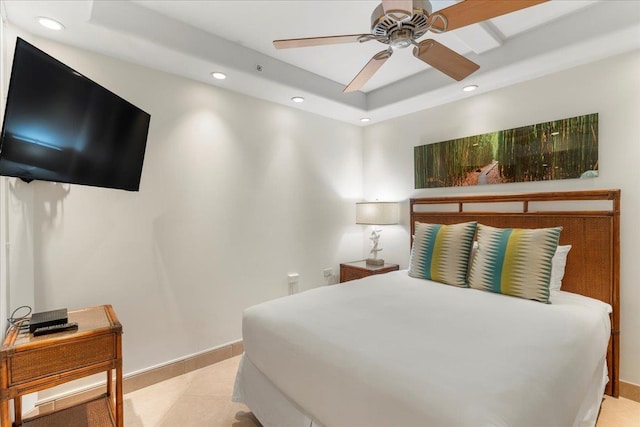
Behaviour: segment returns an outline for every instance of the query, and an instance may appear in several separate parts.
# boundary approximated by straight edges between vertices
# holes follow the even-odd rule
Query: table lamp
[[[375,226],[397,224],[399,217],[399,206],[397,202],[361,202],[356,204],[356,223],[364,225],[372,225],[372,231],[370,237],[372,248],[370,252],[370,257],[366,259],[366,265],[380,266],[384,265],[384,260],[378,257],[378,252],[382,251],[379,242],[381,229]]]

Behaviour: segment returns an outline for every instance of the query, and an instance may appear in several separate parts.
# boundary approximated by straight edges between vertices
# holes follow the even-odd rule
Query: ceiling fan
[[[275,40],[273,45],[278,49],[304,47],[376,40],[381,43],[389,45],[389,47],[375,54],[343,91],[348,92],[359,90],[391,56],[396,49],[414,46],[413,55],[443,73],[458,81],[462,80],[480,68],[479,65],[432,39],[416,41],[427,32],[442,33],[449,31],[533,6],[549,0],[465,0],[433,13],[429,0],[382,0],[381,4],[376,7],[371,16],[371,34],[346,35]]]

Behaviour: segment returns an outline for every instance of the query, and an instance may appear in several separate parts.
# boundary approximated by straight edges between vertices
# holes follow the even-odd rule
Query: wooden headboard
[[[620,213],[620,190],[592,190],[588,191],[557,192],[503,195],[481,195],[421,198],[410,199],[411,237],[415,234],[415,222],[449,224],[474,220],[490,226],[509,228],[537,228],[562,226],[559,245],[573,245],[568,257],[564,277],[562,281],[562,290],[580,294],[604,301],[612,306],[611,324],[612,328],[607,358],[610,379],[606,389],[607,394],[617,397],[619,376],[619,328],[620,324],[619,301],[619,235]]]

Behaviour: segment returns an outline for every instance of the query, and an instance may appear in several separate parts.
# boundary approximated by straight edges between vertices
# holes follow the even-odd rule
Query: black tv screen
[[[34,179],[137,191],[139,187],[150,120],[150,115],[20,38],[18,38],[15,51],[0,142],[0,175],[18,177],[28,182]]]

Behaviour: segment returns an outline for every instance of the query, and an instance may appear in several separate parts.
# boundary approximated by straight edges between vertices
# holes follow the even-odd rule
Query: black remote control
[[[34,336],[38,336],[65,331],[78,329],[78,325],[77,322],[70,322],[68,323],[58,324],[54,325],[37,328],[33,333]]]

